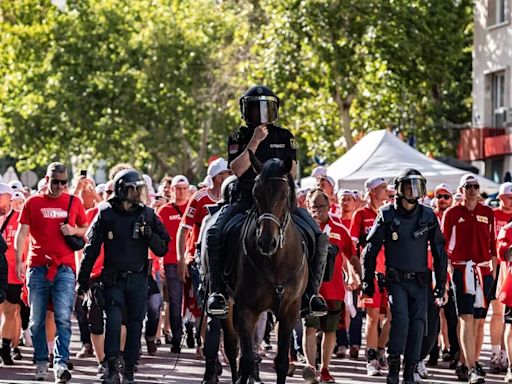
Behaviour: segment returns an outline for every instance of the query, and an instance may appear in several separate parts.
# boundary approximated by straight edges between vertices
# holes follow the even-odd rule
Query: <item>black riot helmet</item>
[[[240,99],[240,109],[242,117],[249,127],[255,127],[262,124],[270,124],[275,122],[278,118],[278,111],[280,102],[279,98],[275,95],[271,89],[263,85],[258,85],[250,88]]]
[[[118,172],[114,178],[114,196],[123,201],[128,201],[128,189],[133,188],[139,192],[140,201],[130,201],[136,204],[141,204],[142,201],[144,201],[143,196],[145,194],[146,184],[144,179],[141,174],[136,171],[132,169],[126,169]]]
[[[418,170],[412,169],[405,169],[395,180],[395,188],[398,198],[403,198],[411,204],[417,203],[418,199],[422,198],[426,193],[426,180]]]

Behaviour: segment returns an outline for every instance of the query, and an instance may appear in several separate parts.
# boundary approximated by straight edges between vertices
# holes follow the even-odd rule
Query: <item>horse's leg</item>
[[[240,363],[240,377],[238,381],[239,384],[246,384],[251,374],[254,370],[254,366],[257,361],[257,356],[254,350],[253,341],[255,324],[258,318],[258,314],[254,314],[251,310],[244,309],[237,312],[237,322],[239,331],[241,352]]]
[[[225,352],[229,362],[230,366],[232,379],[232,383],[235,384],[238,378],[237,364],[238,346],[238,339],[233,323],[233,306],[231,306],[228,313],[228,318],[222,321],[222,326],[224,333],[224,342]]]
[[[277,384],[285,384],[289,365],[289,352],[292,332],[298,317],[298,309],[295,311],[289,308],[286,314],[280,316],[279,321],[277,348],[277,355],[275,359],[275,363],[277,376]],[[280,314],[283,314],[282,310]]]

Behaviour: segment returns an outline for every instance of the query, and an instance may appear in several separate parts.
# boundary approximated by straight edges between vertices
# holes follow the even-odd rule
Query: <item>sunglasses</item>
[[[105,191],[106,195],[110,195],[115,191],[107,190]]]
[[[464,185],[464,188],[467,189],[473,189],[478,190],[479,188],[479,184],[468,184]]]
[[[437,200],[438,199],[442,199],[449,200],[451,197],[451,195],[447,194],[440,194],[436,195]]]
[[[51,182],[51,184],[56,186],[56,185],[60,184],[60,185],[64,186],[69,182],[66,180],[52,179]]]

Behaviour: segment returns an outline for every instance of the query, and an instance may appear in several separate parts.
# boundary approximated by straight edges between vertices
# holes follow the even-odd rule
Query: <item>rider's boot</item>
[[[318,294],[320,287],[322,283],[326,264],[328,248],[329,248],[329,241],[327,235],[324,233],[320,233],[316,241],[315,253],[313,258],[309,262],[309,275],[308,284],[305,292],[303,296],[303,308],[307,307],[307,315],[317,317],[326,316],[328,309],[327,304],[322,296]]]
[[[220,254],[220,248],[216,247],[208,247],[210,284],[212,291],[207,302],[207,312],[211,317],[220,318],[227,318],[228,305],[225,293],[225,285],[222,278],[223,269]]]
[[[201,384],[216,384],[219,382],[217,372],[217,358],[213,358],[215,359],[208,359],[206,360],[206,364],[204,376],[202,381]]]

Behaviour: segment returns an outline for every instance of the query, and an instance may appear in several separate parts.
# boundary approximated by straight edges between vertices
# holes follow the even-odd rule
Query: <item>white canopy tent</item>
[[[390,183],[405,168],[413,168],[421,172],[427,180],[427,190],[432,191],[439,183],[447,183],[455,190],[459,183],[460,177],[468,172],[445,164],[434,159],[429,158],[407,144],[386,130],[380,130],[369,133],[355,145],[343,156],[327,167],[327,174],[335,179],[338,188],[354,189],[363,190],[365,180],[372,177],[382,176]],[[484,177],[475,175],[481,186],[481,190],[490,193],[498,191],[499,185]],[[313,178],[306,178],[302,180],[302,186],[310,186]]]

